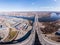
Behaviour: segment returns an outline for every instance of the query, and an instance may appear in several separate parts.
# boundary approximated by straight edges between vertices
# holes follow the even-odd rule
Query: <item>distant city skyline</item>
[[[0,11],[60,11],[60,0],[0,0]]]

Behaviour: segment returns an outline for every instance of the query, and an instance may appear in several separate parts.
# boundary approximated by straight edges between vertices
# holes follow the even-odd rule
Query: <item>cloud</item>
[[[58,0],[53,0],[56,2]]]
[[[36,4],[34,3],[33,1],[32,5]]]

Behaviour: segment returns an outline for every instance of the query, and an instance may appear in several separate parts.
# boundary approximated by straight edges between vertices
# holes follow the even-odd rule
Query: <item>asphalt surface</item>
[[[34,45],[41,45],[41,43],[39,41],[37,33],[35,33],[35,40]]]

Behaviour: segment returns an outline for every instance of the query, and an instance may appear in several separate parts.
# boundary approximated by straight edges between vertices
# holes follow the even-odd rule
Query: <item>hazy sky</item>
[[[47,11],[54,10],[60,11],[60,0],[0,0],[0,11],[42,11],[49,10]]]

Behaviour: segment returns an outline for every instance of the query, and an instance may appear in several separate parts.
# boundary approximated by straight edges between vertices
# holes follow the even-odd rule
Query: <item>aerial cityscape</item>
[[[60,45],[60,0],[0,0],[0,45]]]

